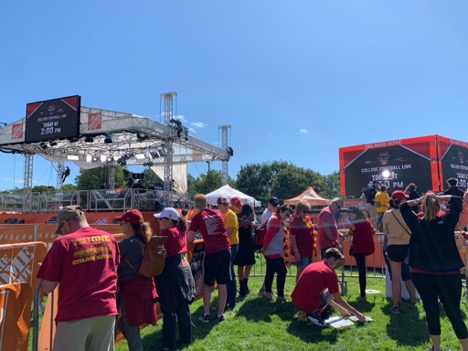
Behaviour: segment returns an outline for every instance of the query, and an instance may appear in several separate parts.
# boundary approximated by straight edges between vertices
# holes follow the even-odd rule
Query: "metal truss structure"
[[[26,155],[26,162],[25,185],[32,183],[32,155],[38,155],[52,162],[72,162],[84,169],[107,166],[107,167],[140,165],[147,166],[162,164],[168,169],[168,174],[173,164],[193,162],[219,161],[228,162],[231,154],[227,149],[220,148],[188,135],[188,128],[184,127],[180,121],[173,119],[171,114],[165,124],[159,123],[149,118],[132,114],[82,106],[80,112],[80,133],[78,138],[56,139],[31,143],[24,143],[25,123],[25,118],[7,125],[0,129],[0,151],[7,153],[20,153]],[[166,99],[165,93],[160,96]],[[163,179],[169,182],[173,179]],[[170,108],[172,112],[172,100]]]

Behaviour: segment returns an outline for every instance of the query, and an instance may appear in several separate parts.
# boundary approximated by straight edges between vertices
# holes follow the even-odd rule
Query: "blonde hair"
[[[344,203],[343,199],[342,199],[338,197],[333,199],[332,199],[330,203],[330,205],[334,203],[338,204],[338,206],[342,208],[343,206],[344,208]]]
[[[440,209],[440,205],[438,200],[437,199],[435,194],[431,193],[428,193],[424,198],[421,203],[423,208],[423,212],[424,214],[422,219],[427,221],[434,220],[437,216],[438,213]]]
[[[201,194],[197,194],[194,199],[195,208],[198,209],[203,209],[207,207],[207,200],[205,195]]]
[[[305,211],[309,211],[311,208],[310,204],[306,201],[304,200],[300,200],[296,205],[296,206],[295,210],[297,214],[298,213]]]

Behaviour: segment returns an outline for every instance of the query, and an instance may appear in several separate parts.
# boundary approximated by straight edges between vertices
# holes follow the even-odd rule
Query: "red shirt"
[[[117,269],[120,258],[120,253],[117,243],[111,234],[89,227],[85,227],[73,233],[58,237],[53,243],[51,248],[44,259],[37,275],[38,278],[60,283],[58,301],[58,312],[55,319],[57,322],[79,320],[99,316],[108,316],[117,315],[116,301]]]
[[[349,233],[353,238],[351,246],[353,254],[372,254],[375,250],[373,235],[373,229],[371,224],[368,219],[364,219],[357,222],[352,223],[350,227]]]
[[[326,265],[324,261],[320,261],[308,265],[301,274],[297,283],[291,294],[292,302],[297,309],[307,312],[311,312],[320,307],[321,302],[320,299],[320,295],[326,288],[331,295],[339,292],[338,279],[335,271]]]
[[[318,219],[318,240],[320,249],[325,249],[330,247],[334,247],[338,245],[337,236],[338,238],[338,233],[336,221],[328,206],[323,208],[320,213]],[[328,223],[327,227],[332,231],[334,239],[332,240],[328,239],[324,231],[325,223]]]
[[[212,254],[221,251],[230,249],[229,239],[226,231],[223,218],[221,212],[209,208],[205,208],[195,215],[192,219],[189,229],[189,231],[199,231],[201,234],[204,241],[206,254]]]
[[[291,237],[294,236],[296,240],[296,245],[299,251],[300,257],[312,257],[313,252],[314,240],[314,230],[312,222],[310,221],[310,217],[306,216],[303,221],[303,219],[299,217],[293,216],[291,219],[289,226],[289,234]],[[291,246],[290,254],[294,255],[293,251]],[[309,227],[305,221],[309,220]]]
[[[177,255],[183,253],[187,252],[187,243],[186,232],[181,230],[176,226],[169,228],[167,228],[161,231],[160,236],[166,236],[167,238],[164,244],[166,251],[166,256],[168,257]]]

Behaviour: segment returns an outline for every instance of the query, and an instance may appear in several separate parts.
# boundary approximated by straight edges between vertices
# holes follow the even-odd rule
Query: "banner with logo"
[[[30,325],[31,317],[32,289],[28,283],[14,283],[12,284],[0,285],[0,351],[10,351],[15,350],[20,351],[24,351],[28,350],[28,334]]]

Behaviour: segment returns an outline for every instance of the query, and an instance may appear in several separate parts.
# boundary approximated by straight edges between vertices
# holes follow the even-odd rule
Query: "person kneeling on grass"
[[[343,300],[339,292],[338,279],[335,270],[342,266],[344,262],[344,257],[338,249],[334,248],[328,248],[325,253],[323,260],[309,265],[304,269],[296,285],[291,294],[292,301],[295,307],[301,311],[304,311],[307,315],[307,319],[320,326],[325,326],[324,319],[324,312],[328,306],[332,307],[342,314],[342,316],[347,317],[353,315],[357,317],[360,322],[364,322],[366,318],[363,314]]]

